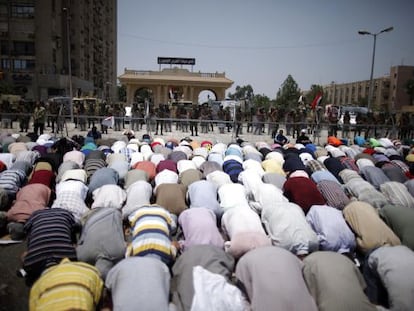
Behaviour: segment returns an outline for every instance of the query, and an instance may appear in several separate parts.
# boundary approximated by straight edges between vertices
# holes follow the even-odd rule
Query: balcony
[[[13,82],[19,84],[29,84],[31,83],[33,79],[32,75],[28,74],[18,74],[16,73],[12,75]]]

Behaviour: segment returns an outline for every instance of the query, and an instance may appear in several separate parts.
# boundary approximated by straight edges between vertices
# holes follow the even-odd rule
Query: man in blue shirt
[[[283,146],[285,144],[289,142],[288,138],[283,134],[283,130],[279,130],[279,132],[276,136],[274,140],[274,142],[279,144]]]

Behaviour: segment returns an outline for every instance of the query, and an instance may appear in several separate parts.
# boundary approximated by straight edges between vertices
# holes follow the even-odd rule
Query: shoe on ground
[[[22,240],[25,238],[24,225],[23,223],[14,222],[10,222],[7,226],[11,239],[17,241]]]

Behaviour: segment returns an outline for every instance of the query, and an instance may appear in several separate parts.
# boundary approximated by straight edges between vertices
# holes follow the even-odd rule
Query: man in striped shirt
[[[128,218],[132,231],[132,243],[128,246],[126,256],[148,256],[157,258],[169,266],[174,262],[176,256],[177,248],[172,241],[171,234],[176,230],[176,223],[171,214],[164,208],[158,205],[150,205],[141,207],[131,214]]]
[[[94,267],[86,263],[80,262],[72,262],[67,259],[63,259],[59,264],[47,269],[31,288],[29,305],[31,310],[96,310],[101,298],[103,286],[103,282],[100,277],[98,270]]]
[[[67,210],[59,208],[47,208],[41,210],[35,211],[28,220],[25,225],[24,229],[27,234],[27,251],[24,255],[23,263],[23,267],[27,274],[26,280],[29,285],[38,278],[45,269],[58,263],[64,258],[68,258],[71,260],[77,260],[75,245],[76,241],[75,236],[75,220],[72,214]]]

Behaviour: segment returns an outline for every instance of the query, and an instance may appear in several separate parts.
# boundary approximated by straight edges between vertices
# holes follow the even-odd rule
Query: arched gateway
[[[211,73],[193,72],[182,68],[174,67],[172,68],[165,68],[159,71],[152,71],[130,70],[125,68],[124,73],[118,77],[121,84],[126,87],[127,99],[127,105],[132,105],[134,101],[134,97],[136,92],[141,89],[148,89],[152,94],[153,102],[154,106],[178,101],[191,102],[198,105],[198,96],[200,92],[207,90],[213,92],[216,96],[216,100],[225,100],[225,90],[230,88],[234,82],[225,77],[225,73]],[[185,64],[195,65],[195,59],[169,58],[158,58],[158,64]],[[192,59],[192,64],[187,61]]]

